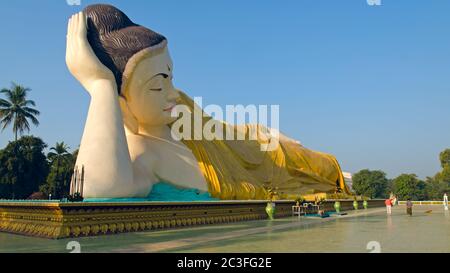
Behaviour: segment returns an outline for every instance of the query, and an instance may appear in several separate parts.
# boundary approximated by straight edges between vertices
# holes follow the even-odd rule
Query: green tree
[[[444,194],[446,193],[450,193],[450,187],[449,183],[441,181],[435,177],[431,178],[432,177],[428,177],[426,180],[427,194],[429,199],[432,200],[442,200]]]
[[[63,142],[60,143],[56,143],[56,145],[50,149],[50,151],[47,156],[50,164],[50,172],[47,178],[46,183],[40,188],[43,193],[47,195],[47,196],[51,194],[54,198],[60,199],[67,195],[70,187],[70,181],[73,171],[74,159],[73,155],[68,152],[69,147]]]
[[[363,195],[372,198],[385,198],[387,194],[389,181],[386,177],[385,173],[381,171],[373,171],[366,169],[353,175],[353,190],[359,195]]]
[[[434,190],[433,193],[433,199],[437,200],[441,200],[444,194],[445,193],[446,193],[450,194],[450,165],[446,165],[442,170],[441,172],[437,173],[433,179],[432,178],[433,182],[432,185]]]
[[[18,135],[22,135],[26,131],[30,132],[30,127],[29,120],[36,126],[40,125],[38,120],[36,117],[41,113],[30,106],[35,106],[35,102],[26,98],[31,89],[12,83],[11,89],[4,89],[0,90],[0,94],[1,93],[5,95],[6,99],[0,99],[0,124],[2,127],[2,131],[11,124],[15,138],[16,142],[18,138]]]
[[[447,149],[440,153],[440,159],[441,165],[443,169],[432,178],[427,178],[426,184],[427,184],[429,198],[435,200],[442,200],[444,193],[450,193],[450,149]]]
[[[442,170],[442,171],[436,174],[434,179],[440,182],[449,184],[450,186],[450,165],[446,165]]]
[[[417,175],[413,174],[403,174],[393,180],[393,186],[395,194],[399,197],[400,200],[404,200],[408,199],[415,200],[425,200],[427,197],[427,191],[425,182],[418,179]]]
[[[39,186],[44,183],[48,174],[48,165],[46,157],[43,151],[46,147],[46,144],[39,138],[31,136],[25,136],[16,141],[10,142],[5,149],[0,151],[0,198],[11,199],[26,199],[33,193],[39,190]]]
[[[447,149],[442,152],[441,152],[440,156],[440,160],[442,168],[450,167],[450,149]]]

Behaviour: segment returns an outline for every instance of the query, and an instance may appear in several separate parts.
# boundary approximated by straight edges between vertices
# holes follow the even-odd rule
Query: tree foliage
[[[22,135],[26,131],[30,132],[30,127],[29,120],[36,126],[40,125],[38,119],[36,118],[40,113],[39,111],[31,107],[35,107],[35,102],[26,98],[31,89],[22,86],[17,84],[13,83],[11,89],[4,89],[0,90],[0,93],[4,95],[7,99],[0,99],[0,124],[2,127],[2,131],[7,127],[12,124],[13,133],[15,134],[15,142],[18,138],[18,135]]]
[[[400,200],[405,200],[409,199],[414,200],[424,200],[428,197],[426,192],[427,188],[426,187],[426,183],[418,178],[416,174],[403,174],[393,180],[393,188],[394,192]]]
[[[450,193],[450,149],[447,149],[440,153],[440,159],[442,170],[433,177],[431,178],[427,178],[428,194],[430,199],[437,200],[442,200],[444,193]]]
[[[46,144],[39,138],[31,136],[25,136],[16,141],[10,142],[5,149],[0,151],[0,198],[9,199],[26,199],[33,193],[39,190],[40,185],[44,183],[48,174],[48,164],[44,151]]]
[[[47,156],[50,166],[50,172],[48,176],[45,184],[41,186],[40,190],[47,196],[52,195],[52,198],[61,199],[68,196],[70,189],[70,184],[76,159],[77,151],[72,154],[68,152],[69,147],[63,142],[57,144],[49,150],[51,150]]]
[[[450,167],[450,149],[447,149],[440,153],[440,160],[442,168]]]
[[[433,200],[442,200],[444,194],[446,193],[450,193],[450,187],[449,183],[443,182],[438,179],[428,177],[426,181],[427,187],[427,191],[428,199]]]
[[[385,198],[387,194],[389,181],[386,177],[385,173],[379,170],[373,171],[366,169],[353,175],[353,188],[357,195],[363,195],[372,198]]]

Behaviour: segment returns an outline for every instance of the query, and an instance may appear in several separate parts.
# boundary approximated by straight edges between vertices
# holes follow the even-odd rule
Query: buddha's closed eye
[[[158,92],[163,90],[163,81],[169,78],[169,75],[162,73],[160,73],[151,78],[151,79],[149,82],[149,86],[150,86],[149,90]]]

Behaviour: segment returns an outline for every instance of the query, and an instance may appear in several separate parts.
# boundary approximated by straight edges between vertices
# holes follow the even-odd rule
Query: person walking
[[[390,215],[392,214],[392,200],[389,198],[385,200],[386,210],[387,208],[387,214]]]
[[[444,207],[445,211],[448,211],[449,210],[448,197],[447,193],[444,194],[444,199],[443,204],[444,202]]]
[[[411,216],[412,216],[412,212],[413,204],[411,200],[409,199],[407,199],[406,206],[407,210],[407,214]]]
[[[393,195],[391,199],[392,206],[396,206],[397,204],[397,196],[395,195]]]

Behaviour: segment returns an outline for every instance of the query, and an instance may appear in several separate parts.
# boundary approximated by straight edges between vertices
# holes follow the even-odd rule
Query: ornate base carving
[[[247,202],[237,201],[235,202],[156,203],[0,203],[0,231],[45,238],[56,239],[85,236],[94,236],[98,235],[184,227],[199,225],[226,223],[240,221],[263,219],[267,218],[265,211],[266,201]],[[277,217],[285,217],[290,215],[293,202],[282,201],[277,203]]]
[[[197,202],[175,203],[37,203],[17,203],[0,202],[0,231],[23,235],[54,239],[58,239],[85,236],[92,236],[173,228],[179,228],[199,225],[229,223],[233,222],[264,219],[268,217],[265,211],[267,201],[225,201],[223,202]],[[292,207],[296,203],[293,201],[277,201],[275,218],[287,217],[292,215]],[[384,206],[382,200],[378,205],[370,200],[369,207]],[[325,210],[333,210],[334,201],[325,206]],[[351,206],[352,201],[348,201],[349,207],[344,200],[342,208],[344,210]]]

